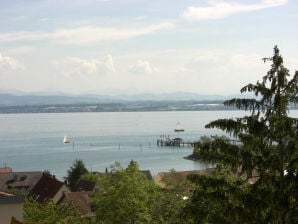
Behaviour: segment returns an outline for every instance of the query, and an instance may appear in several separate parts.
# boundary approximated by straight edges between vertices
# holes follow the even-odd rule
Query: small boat
[[[177,122],[176,127],[174,130],[176,132],[182,132],[185,130],[181,127],[180,122]]]
[[[63,141],[64,144],[70,143],[70,142],[65,134]]]

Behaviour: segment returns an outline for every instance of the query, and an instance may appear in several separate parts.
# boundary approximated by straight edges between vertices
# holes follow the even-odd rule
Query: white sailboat
[[[180,122],[177,122],[176,127],[174,130],[176,132],[183,132],[184,130],[180,124]]]
[[[63,141],[64,144],[70,143],[70,142],[67,137],[67,135],[65,135]]]

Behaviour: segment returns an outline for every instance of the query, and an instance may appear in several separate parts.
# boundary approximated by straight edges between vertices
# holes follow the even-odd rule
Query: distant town
[[[212,110],[230,110],[234,108],[224,106],[221,101],[204,102],[200,101],[141,101],[143,102],[138,101],[138,102],[113,103],[91,104],[65,104],[43,105],[33,105],[11,106],[0,106],[0,113],[51,113],[58,113],[81,112],[127,112],[150,111],[189,111]]]
[[[189,111],[212,110],[226,110],[234,108],[224,106],[223,103],[226,97],[222,96],[205,96],[197,94],[187,93],[157,94],[125,95],[115,95],[111,96],[107,95],[86,95],[76,96],[54,95],[23,95],[0,93],[0,113],[55,113],[78,112],[126,112],[149,111]]]
[[[200,111],[223,110],[233,110],[234,108],[223,104],[225,100],[232,98],[232,97],[223,96],[203,95],[188,93],[156,94],[130,95],[126,96],[115,95],[113,96],[101,95],[80,96],[46,95],[17,95],[0,93],[0,114],[17,113],[62,113],[85,112],[128,112],[151,111]],[[297,105],[290,105],[289,109],[298,109]]]

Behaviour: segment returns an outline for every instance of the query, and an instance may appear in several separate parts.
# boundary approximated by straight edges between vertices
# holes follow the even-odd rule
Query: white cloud
[[[1,51],[0,54],[0,69],[11,70],[16,70],[22,68],[22,67],[18,61],[8,56],[5,56],[1,54]]]
[[[21,46],[13,48],[12,48],[6,51],[8,53],[14,55],[20,55],[32,53],[31,52],[35,49],[31,46]]]
[[[77,76],[77,75],[81,76],[99,74],[99,75],[104,74],[111,73],[115,72],[114,62],[112,56],[109,54],[102,58],[86,59],[84,59],[76,57],[69,57],[65,58],[60,61],[55,61],[54,64],[60,69],[62,69],[63,74],[67,76]]]
[[[149,61],[143,60],[139,60],[133,65],[129,66],[129,71],[133,73],[148,74],[152,74],[152,73],[157,71],[157,70]]]
[[[255,54],[232,53],[227,53],[212,51],[208,52],[203,52],[199,55],[192,58],[185,66],[185,67],[193,71],[198,71],[202,70],[207,71],[219,71],[217,72],[224,71],[243,71],[258,67],[263,65],[262,60],[261,61],[262,56]]]
[[[256,54],[230,53],[213,51],[207,51],[200,54],[190,59],[189,62],[184,65],[183,70],[180,69],[178,72],[183,75],[186,79],[192,78],[197,81],[197,85],[200,90],[207,92],[237,92],[242,87],[250,82],[254,82],[264,75],[265,75],[268,68],[268,64],[264,64],[261,59],[263,56]]]
[[[59,42],[69,44],[78,44],[95,43],[99,41],[113,40],[126,39],[154,33],[163,30],[171,29],[175,26],[171,23],[164,22],[166,23],[161,23],[156,25],[152,25],[147,27],[141,28],[128,28],[124,29],[114,28],[101,28],[93,26],[87,26],[73,29],[69,29],[59,30],[54,33],[54,38]]]
[[[252,4],[242,4],[233,2],[221,1],[212,1],[208,0],[208,6],[204,7],[197,7],[191,6],[187,8],[187,10],[182,13],[182,16],[185,20],[190,21],[195,21],[215,19],[219,19],[224,18],[237,13],[246,12],[250,12],[278,6],[283,5],[287,3],[287,0],[264,0],[258,3]]]
[[[50,34],[50,33],[35,31],[18,31],[20,32],[4,33],[0,33],[0,42],[4,42],[21,41],[33,41],[49,39],[51,35]]]
[[[295,71],[298,71],[298,58],[287,58],[285,59],[284,57],[284,65],[288,70],[289,68],[289,71],[291,75],[295,73]]]
[[[48,40],[63,44],[88,44],[95,43],[101,41],[105,41],[118,40],[132,38],[140,36],[152,34],[164,30],[168,30],[174,28],[174,24],[169,22],[164,22],[162,23],[156,24],[145,27],[131,28],[111,28],[92,26],[82,26],[77,28],[73,28],[59,29],[53,32],[33,32],[25,31],[9,33],[0,33],[0,42],[21,41],[37,41]]]

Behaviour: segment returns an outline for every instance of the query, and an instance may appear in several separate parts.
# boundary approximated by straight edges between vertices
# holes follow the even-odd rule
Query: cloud
[[[31,53],[34,49],[32,46],[27,46],[23,45],[25,46],[21,46],[14,48],[12,48],[6,51],[8,53],[14,55],[19,55]]]
[[[82,26],[77,28],[73,28],[59,29],[53,32],[42,32],[36,31],[34,32],[24,31],[0,34],[0,42],[23,41],[37,41],[48,40],[53,41],[57,43],[64,44],[89,44],[96,43],[102,41],[108,41],[126,39],[152,34],[164,30],[168,30],[173,29],[175,25],[169,22],[165,22],[156,24],[145,27],[131,28],[111,28],[92,26]]]
[[[206,71],[222,72],[225,71],[242,71],[249,70],[252,68],[257,68],[264,65],[261,60],[261,56],[257,54],[230,53],[228,53],[209,51],[211,52],[203,52],[199,55],[191,59],[184,67],[191,71],[197,72],[201,70]]]
[[[81,76],[97,74],[104,74],[111,73],[115,72],[114,62],[112,56],[113,55],[108,54],[102,58],[86,59],[84,59],[76,57],[69,57],[65,58],[60,61],[55,61],[54,64],[61,69],[62,69],[64,75],[69,76]]]
[[[213,50],[209,50],[184,53],[188,56],[183,59],[184,63],[179,65],[176,70],[175,70],[171,79],[178,83],[180,82],[185,84],[190,91],[198,91],[202,93],[208,93],[212,94],[216,93],[223,94],[233,94],[238,92],[240,88],[249,83],[254,82],[262,77],[262,75],[265,75],[267,70],[270,65],[262,63],[262,55],[254,53],[236,52],[217,49]]]
[[[35,31],[18,31],[20,32],[4,33],[0,33],[0,42],[5,42],[22,41],[32,41],[49,39],[51,37],[50,33]]]
[[[12,58],[7,56],[2,55],[0,51],[0,69],[11,70],[16,70],[22,68],[22,67],[19,62]]]
[[[133,65],[129,66],[129,71],[133,73],[148,74],[152,74],[152,73],[157,71],[157,70],[149,61],[143,60],[139,60]]]
[[[209,0],[208,2],[208,6],[204,7],[199,7],[189,6],[186,11],[183,12],[181,16],[186,20],[191,22],[196,21],[204,20],[221,19],[237,13],[245,12],[249,12],[256,11],[272,7],[275,7],[286,4],[288,0],[262,0],[261,2],[253,4],[243,4],[224,1],[213,1]]]
[[[290,74],[294,74],[296,70],[297,72],[298,68],[298,58],[286,58],[285,60],[284,58],[285,67],[289,69],[290,73]]]

